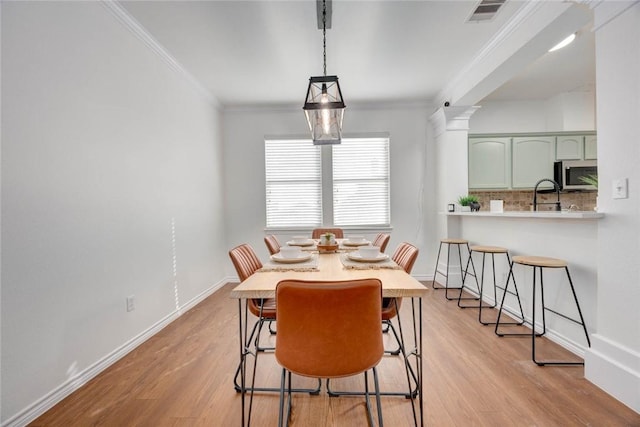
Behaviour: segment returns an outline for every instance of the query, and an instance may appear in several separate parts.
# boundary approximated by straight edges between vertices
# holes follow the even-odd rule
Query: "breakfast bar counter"
[[[545,219],[598,219],[602,218],[606,215],[602,212],[590,211],[521,211],[513,211],[497,212],[482,211],[478,212],[450,212],[446,215],[453,216],[488,217],[505,218],[522,218]]]
[[[601,212],[589,211],[545,211],[541,212],[521,211],[499,213],[495,212],[479,211],[481,212],[442,212],[446,217],[448,237],[467,239],[470,245],[483,245],[500,246],[508,249],[511,255],[540,256],[563,259],[568,263],[589,333],[596,332],[596,303],[598,291],[597,256],[597,248],[598,228],[611,218]],[[584,354],[584,332],[565,320],[551,315],[547,323],[547,336],[580,356]],[[561,310],[571,310],[572,297],[568,293],[566,278],[556,272],[552,272],[544,276],[546,301],[552,302]],[[531,285],[532,281],[530,269],[515,267],[514,272],[524,307],[531,307],[532,289]],[[509,268],[506,261],[496,259],[497,281],[504,283]],[[482,261],[474,259],[477,269]],[[525,311],[525,315],[531,320],[531,313]],[[490,273],[485,280],[491,280]]]

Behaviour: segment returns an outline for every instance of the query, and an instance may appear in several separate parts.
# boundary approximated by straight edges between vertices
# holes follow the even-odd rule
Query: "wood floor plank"
[[[424,390],[426,426],[575,426],[640,427],[640,416],[583,378],[583,367],[537,367],[531,360],[531,340],[527,338],[498,338],[491,327],[478,324],[476,309],[459,309],[455,301],[446,301],[442,292],[433,291],[423,301]],[[200,427],[240,425],[240,395],[233,390],[233,375],[237,366],[238,341],[237,332],[237,302],[228,296],[234,284],[229,284],[184,315],[33,422],[30,426],[135,426]],[[325,383],[320,395],[294,394],[292,426],[367,426],[364,398],[359,396],[328,398]],[[253,400],[252,426],[276,425],[280,397],[275,393],[256,393]],[[402,397],[382,397],[382,405],[385,423],[392,426],[407,426],[413,424],[410,401]],[[400,358],[386,355],[379,367],[381,388],[400,391],[407,385]],[[272,352],[259,354],[256,380],[259,385],[279,387],[281,372]],[[537,341],[544,357],[576,357],[544,338]],[[362,389],[363,380],[361,376],[332,381],[332,389]],[[312,379],[294,377],[294,386],[314,387],[317,383]],[[409,330],[408,322],[411,304],[403,304],[401,313],[405,322],[405,335]],[[274,337],[264,330],[260,342],[265,345],[274,344]],[[393,340],[385,334],[385,346],[393,348]]]

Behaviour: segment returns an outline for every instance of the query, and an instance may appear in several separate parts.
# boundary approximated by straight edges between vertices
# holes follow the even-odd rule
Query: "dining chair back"
[[[403,242],[399,244],[392,256],[392,260],[395,261],[398,265],[404,269],[406,273],[410,274],[414,265],[416,260],[419,253],[419,249],[415,246],[407,242]]]
[[[270,235],[265,236],[264,239],[266,245],[269,251],[270,255],[273,255],[279,252],[280,252],[281,245],[275,235],[270,234]]]
[[[235,268],[241,283],[253,274],[263,266],[252,247],[248,244],[242,244],[230,250],[229,255]],[[270,319],[275,319],[275,299],[271,298],[265,299],[248,299],[248,308],[252,314],[258,317]]]
[[[404,241],[403,243],[399,244],[394,253],[391,259],[398,264],[406,273],[410,274],[411,271],[419,253],[419,249],[415,246]],[[383,322],[388,321],[397,316],[398,310],[400,309],[402,298],[383,298],[382,317]]]
[[[385,252],[387,246],[390,239],[390,234],[384,233],[378,233],[376,237],[374,239],[371,246],[375,246],[379,247],[380,252],[383,253]]]
[[[382,311],[381,315],[383,324],[387,325],[394,335],[398,345],[398,349],[386,351],[391,354],[399,354],[404,351],[404,346],[402,338],[395,329],[391,321],[393,318],[397,317],[402,303],[402,298],[384,298],[382,304]],[[419,249],[415,246],[406,242],[402,242],[396,249],[391,259],[396,262],[409,275],[419,253]]]
[[[315,239],[320,239],[320,237],[324,234],[329,233],[333,233],[335,236],[335,238],[344,238],[344,234],[343,229],[339,228],[317,228],[312,231],[312,238]]]
[[[361,279],[359,280],[322,282],[316,281],[284,280],[278,283],[276,290],[276,308],[278,319],[278,332],[276,338],[275,358],[282,368],[279,425],[283,425],[285,386],[287,374],[289,395],[286,418],[288,423],[291,407],[291,373],[316,378],[337,378],[365,373],[365,394],[370,425],[373,425],[368,388],[367,371],[373,369],[379,422],[382,426],[382,418],[376,367],[382,358],[384,350],[380,325],[382,296],[382,285],[379,279]]]

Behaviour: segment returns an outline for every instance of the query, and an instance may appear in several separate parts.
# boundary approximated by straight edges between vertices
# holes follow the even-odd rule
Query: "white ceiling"
[[[309,76],[322,75],[322,31],[317,29],[315,0],[265,0],[237,1],[122,1],[122,5],[166,50],[225,106],[303,103]],[[438,94],[514,16],[524,3],[518,0],[508,0],[492,22],[466,23],[478,0],[418,1],[378,0],[333,0],[332,28],[327,31],[327,74],[338,75],[346,103],[375,101],[392,102],[432,102]],[[585,29],[569,47],[543,57],[488,98],[493,100],[548,98],[560,92],[592,88],[594,81],[594,50],[593,35]]]

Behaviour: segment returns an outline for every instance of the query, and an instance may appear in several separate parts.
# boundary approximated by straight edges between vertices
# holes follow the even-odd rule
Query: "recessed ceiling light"
[[[560,49],[567,46],[568,45],[572,42],[573,42],[576,36],[576,33],[574,33],[569,36],[556,45],[550,49],[549,50],[548,52],[552,52]]]

